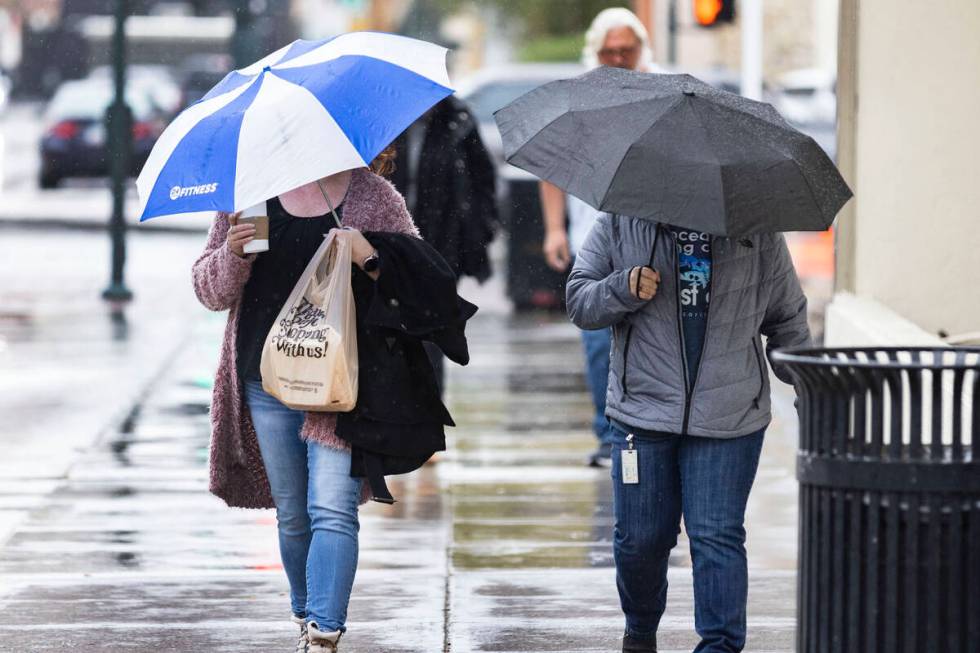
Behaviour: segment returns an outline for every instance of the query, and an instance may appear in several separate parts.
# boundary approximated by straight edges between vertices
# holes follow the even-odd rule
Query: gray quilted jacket
[[[727,439],[748,434],[767,426],[770,420],[769,380],[760,334],[768,337],[767,349],[810,344],[804,296],[782,234],[765,234],[741,239],[713,237],[707,327],[700,365],[693,388],[689,383],[683,343],[677,284],[678,261],[673,233],[667,227],[651,221],[604,214],[597,221],[576,260],[567,285],[567,306],[572,321],[582,329],[613,328],[613,343],[607,393],[606,416],[637,428]],[[634,298],[628,290],[628,276],[632,267],[652,264],[662,277],[658,293],[649,303]]]

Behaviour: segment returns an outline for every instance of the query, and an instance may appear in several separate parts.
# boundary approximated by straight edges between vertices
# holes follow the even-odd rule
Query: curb
[[[56,218],[0,218],[0,229],[12,229],[46,231],[66,231],[109,232],[109,224],[105,221]],[[203,234],[208,232],[210,224],[203,225],[199,228],[182,226],[158,225],[145,227],[127,223],[126,232],[180,234]]]

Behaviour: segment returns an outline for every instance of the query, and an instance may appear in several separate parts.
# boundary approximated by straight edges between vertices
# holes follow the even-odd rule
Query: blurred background
[[[599,10],[624,3],[604,0],[194,0],[189,2],[130,0],[126,30],[127,102],[133,112],[131,172],[135,176],[170,118],[203,95],[231,69],[251,62],[296,38],[317,39],[352,30],[378,29],[438,42],[452,49],[450,65],[459,96],[471,106],[498,170],[502,236],[496,248],[497,267],[509,301],[518,308],[561,308],[563,276],[548,270],[540,255],[541,223],[534,179],[502,162],[500,138],[491,113],[541,83],[580,74],[584,30]],[[109,173],[104,113],[113,96],[111,43],[115,0],[8,0],[0,4],[0,194],[0,214],[9,224],[90,226],[106,222],[111,211],[105,178]],[[635,0],[629,5],[647,26],[653,42],[654,60],[662,72],[688,72],[736,94],[746,78],[753,87],[745,94],[773,102],[786,118],[813,136],[832,157],[835,152],[837,13],[836,2],[769,0],[759,14],[752,57],[742,57],[744,34],[733,2],[694,2],[690,0]],[[818,315],[831,290],[832,240],[830,233],[797,237],[793,249],[812,289]],[[201,219],[150,225],[159,228],[204,228]],[[130,183],[126,217],[132,222],[136,192]],[[706,20],[703,6],[719,5]]]
[[[833,156],[855,194],[828,232],[786,234],[808,301],[815,339],[834,345],[941,345],[980,342],[980,220],[976,160],[980,147],[980,2],[923,3],[883,0],[125,0],[0,0],[0,448],[0,650],[32,651],[32,642],[72,635],[79,650],[129,651],[128,638],[177,632],[169,650],[240,650],[237,622],[220,610],[266,624],[254,650],[272,650],[287,627],[272,514],[228,510],[206,492],[211,384],[225,317],[202,309],[191,290],[190,267],[204,246],[207,217],[161,218],[137,226],[136,186],[128,180],[119,223],[114,227],[105,113],[112,98],[114,11],[126,6],[126,101],[133,113],[130,175],[134,175],[168,122],[226,75],[297,38],[318,39],[357,29],[397,32],[447,45],[456,93],[471,106],[496,167],[500,225],[491,248],[493,274],[482,286],[467,278],[459,293],[482,307],[469,328],[472,365],[448,370],[447,402],[458,424],[443,459],[391,484],[399,504],[362,510],[362,563],[351,611],[353,644],[365,650],[526,650],[595,650],[596,632],[610,648],[622,629],[610,572],[611,488],[607,472],[584,467],[594,443],[579,335],[562,314],[564,276],[545,266],[537,180],[503,162],[492,112],[539,84],[580,73],[584,31],[597,12],[608,6],[629,6],[647,26],[659,70],[693,74],[723,89],[768,101]],[[750,649],[785,652],[792,649],[797,533],[795,462],[797,426],[793,389],[773,380],[773,416],[747,518],[752,586]],[[685,607],[664,627],[668,650],[691,648],[689,560],[680,548],[671,559],[672,603]],[[104,301],[107,287],[133,294],[129,302]],[[87,621],[95,625],[77,633],[49,627]],[[408,581],[391,594],[391,572]]]

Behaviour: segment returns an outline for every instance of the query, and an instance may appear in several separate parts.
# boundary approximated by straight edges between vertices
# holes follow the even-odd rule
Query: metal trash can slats
[[[791,349],[774,354],[774,363],[786,367],[799,393],[800,441],[796,473],[800,483],[800,515],[797,650],[802,653],[975,653],[980,650],[980,348],[888,348]]]

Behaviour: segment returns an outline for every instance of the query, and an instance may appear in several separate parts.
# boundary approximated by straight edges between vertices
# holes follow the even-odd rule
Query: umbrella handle
[[[344,228],[327,193],[322,184],[322,180],[317,180],[317,185],[323,195],[332,214],[334,218],[338,228]]]

